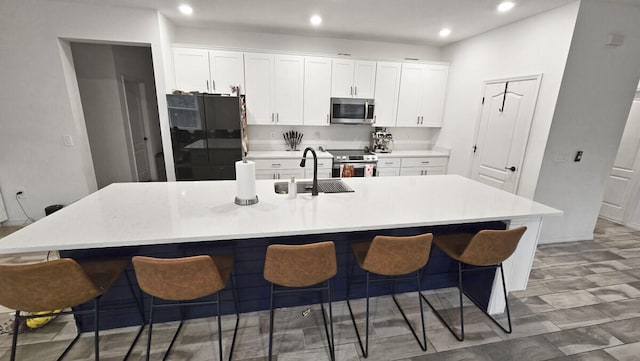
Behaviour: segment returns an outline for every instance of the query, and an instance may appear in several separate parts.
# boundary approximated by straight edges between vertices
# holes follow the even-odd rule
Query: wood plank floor
[[[457,342],[431,313],[427,311],[428,352],[422,352],[388,296],[372,299],[371,343],[369,360],[472,360],[476,361],[527,360],[640,360],[640,348],[640,232],[601,219],[596,226],[596,240],[539,246],[527,291],[513,293],[510,298],[514,327],[514,334],[508,335],[502,332],[474,307],[465,307],[466,341]],[[329,360],[319,307],[312,305],[310,314],[303,316],[304,307],[280,309],[276,312],[275,335],[275,353],[278,361],[299,360]],[[65,316],[57,319],[44,328],[21,334],[18,360],[54,361],[76,332],[72,317]],[[217,340],[215,318],[187,322],[174,347],[169,360],[217,360]],[[234,359],[248,361],[266,360],[268,345],[268,312],[242,314]],[[345,302],[335,302],[334,308],[337,360],[362,360]],[[100,341],[102,360],[121,360],[137,329],[128,328],[102,332]],[[154,325],[152,359],[159,360],[175,329],[176,323]],[[92,359],[92,335],[85,335],[65,359],[70,360]],[[414,324],[420,319],[416,293],[398,297]],[[456,299],[456,289],[447,289],[428,294],[444,309],[451,308]],[[44,259],[46,254],[2,257],[0,263],[32,262]],[[230,315],[222,318],[226,351],[230,345],[234,321]],[[8,360],[11,336],[0,332],[0,361]],[[144,360],[145,340],[141,339],[130,360]],[[364,302],[356,300],[354,310],[361,327],[364,322]],[[0,328],[9,325],[11,315],[3,312],[0,316]],[[0,227],[0,236],[8,232],[4,227]],[[455,323],[455,312],[448,312]]]

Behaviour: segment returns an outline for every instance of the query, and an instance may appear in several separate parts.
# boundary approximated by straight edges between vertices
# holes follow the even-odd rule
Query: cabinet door
[[[229,94],[231,93],[231,86],[240,86],[241,93],[245,95],[244,84],[244,68],[243,53],[239,52],[223,51],[210,51],[209,54],[212,92],[218,93]]]
[[[331,94],[331,59],[327,58],[305,57],[304,75],[304,114],[303,121],[304,125],[325,126],[329,125],[330,100]]]
[[[376,171],[376,176],[381,177],[395,176],[399,176],[400,174],[400,168],[378,168]]]
[[[317,175],[318,179],[323,179],[332,178],[332,169],[330,168],[324,168],[322,169],[318,169],[318,173]],[[313,179],[313,169],[309,170],[310,169],[305,169],[305,174],[307,179]]]
[[[208,51],[199,49],[177,48],[173,49],[176,90],[188,91],[209,92],[210,88],[209,59]]]
[[[256,173],[256,178],[257,180],[272,179],[270,180],[276,179],[277,173],[277,171],[273,170],[256,170],[255,175]]]
[[[376,61],[355,61],[354,80],[354,98],[366,98],[370,99],[374,97],[376,74]]]
[[[443,114],[445,99],[447,88],[448,70],[448,66],[428,65],[424,73],[423,88],[421,94],[421,114],[422,118],[421,125],[427,127],[440,127],[442,123]]]
[[[402,64],[402,70],[399,95],[397,115],[397,126],[420,127],[421,106],[423,83],[423,74],[426,66],[422,64]]]
[[[245,80],[247,119],[248,124],[275,124],[275,118],[273,102],[273,97],[274,91],[273,87],[274,83],[274,56],[270,54],[256,53],[245,53]]]
[[[289,125],[301,125],[303,120],[303,102],[304,68],[304,58],[300,56],[275,55],[275,102],[276,124]]]
[[[276,179],[279,179],[288,181],[292,178],[290,177],[294,177],[297,179],[303,179],[305,176],[305,170],[302,168],[298,169],[286,169],[276,170],[277,174]]]
[[[376,72],[375,103],[374,126],[395,126],[396,122],[397,109],[401,70],[401,63],[378,62]]]
[[[343,59],[333,59],[332,62],[331,91],[331,97],[346,98],[353,97],[354,89],[353,90],[354,78],[354,69],[355,63],[353,60]]]

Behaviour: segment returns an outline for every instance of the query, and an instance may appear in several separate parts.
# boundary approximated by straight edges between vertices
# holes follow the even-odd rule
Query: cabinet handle
[[[272,175],[272,179],[276,179],[276,173],[273,173]]]
[[[357,97],[357,86],[355,86],[354,90],[355,88],[355,94]]]
[[[327,124],[331,123],[330,122],[329,114],[328,113],[326,119],[327,117]]]
[[[209,80],[206,80],[206,83],[207,91],[210,91],[209,84]]]
[[[215,84],[215,80],[210,81],[212,82],[212,89],[214,92],[216,87]]]
[[[417,124],[420,124],[420,116],[417,116]]]
[[[424,164],[428,164],[431,162],[427,161],[423,161],[420,163]]]
[[[279,121],[279,113],[276,113],[276,123],[280,122]]]
[[[272,167],[279,167],[282,165],[278,163],[274,163],[276,164],[271,164]]]
[[[395,163],[391,162],[386,162],[383,164],[388,165],[392,165]]]
[[[350,89],[350,95],[353,95],[353,86],[351,86]]]
[[[375,124],[377,119],[376,120],[377,116],[375,115],[374,114],[373,120],[373,124]]]
[[[424,124],[424,116],[421,116],[421,124]]]
[[[272,118],[272,122],[275,122],[275,117],[273,112],[271,118]]]

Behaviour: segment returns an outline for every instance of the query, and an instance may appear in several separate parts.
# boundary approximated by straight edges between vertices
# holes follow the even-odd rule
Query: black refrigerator
[[[240,103],[239,97],[210,94],[200,94],[178,95],[168,94],[167,99],[176,177],[177,180],[235,180],[235,162],[242,159],[241,128]]]

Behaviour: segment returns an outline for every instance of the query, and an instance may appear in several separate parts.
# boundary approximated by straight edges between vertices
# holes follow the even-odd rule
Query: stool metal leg
[[[462,296],[463,292],[462,285],[462,265],[458,261],[458,285],[460,308],[459,307],[461,326],[461,335],[458,335],[448,323],[444,319],[440,313],[429,301],[421,292],[421,296],[423,299],[432,310],[441,323],[445,325],[450,332],[458,341],[462,342],[464,339],[464,322],[463,303]]]
[[[147,339],[146,360],[147,361],[151,360],[150,359],[150,348],[151,344],[152,336],[153,318],[154,298],[155,297],[151,296],[150,301],[150,308],[148,324],[149,325]]]
[[[223,359],[223,353],[222,332],[221,317],[220,296],[220,292],[217,292],[216,295],[217,318],[218,333],[219,353],[219,360],[222,361]]]
[[[268,357],[269,361],[273,360],[272,359],[273,337],[273,332],[274,310],[274,286],[272,282],[271,284],[270,299],[270,312],[269,333],[269,353]]]
[[[512,327],[509,307],[508,302],[508,297],[506,287],[506,285],[502,263],[498,264],[500,265],[495,266],[496,270],[498,268],[500,269],[502,285],[503,289],[503,293],[505,301],[505,305],[507,316],[508,326],[508,330],[503,326],[492,316],[486,311],[484,309],[474,297],[465,291],[463,290],[464,294],[489,318],[501,329],[508,334],[512,333]],[[472,271],[475,269],[465,270],[466,271]]]
[[[13,328],[13,330],[12,347],[10,361],[15,361],[16,352],[17,344],[17,339],[19,330],[20,318],[20,311],[16,309]]]
[[[99,297],[95,297],[97,298],[94,298],[94,322],[95,328],[94,339],[94,343],[95,361],[99,361],[99,301],[98,303]]]
[[[392,298],[394,302],[404,319],[408,327],[422,350],[427,351],[426,329],[425,328],[423,307],[421,297],[420,271],[417,271],[416,274],[417,279],[418,293],[419,305],[421,314],[422,336],[422,341],[421,341],[406,315],[397,300],[395,296],[395,280],[393,281],[392,294]]]
[[[232,286],[232,293],[236,316],[236,325],[235,325],[233,337],[229,355],[229,361],[231,361],[235,345],[236,337],[238,329],[239,323],[239,307],[237,293],[236,285],[234,276],[233,273],[231,278]]]
[[[364,358],[368,357],[369,316],[369,272],[366,272],[366,282],[365,286],[366,290],[366,304],[365,327],[365,344],[363,345],[362,341],[353,312],[351,307],[350,300],[350,295],[351,294],[347,293],[347,300],[346,300],[351,319],[354,326],[354,328],[360,348]],[[354,280],[351,277],[347,284],[349,284]]]
[[[329,326],[327,325],[326,314],[324,307],[324,303],[322,297],[322,291],[320,291],[321,297],[321,309],[323,318],[323,322],[328,342],[329,349],[330,355],[330,360],[335,361],[335,347],[334,340],[333,319],[330,284],[330,280],[327,280],[328,305],[329,307]]]

